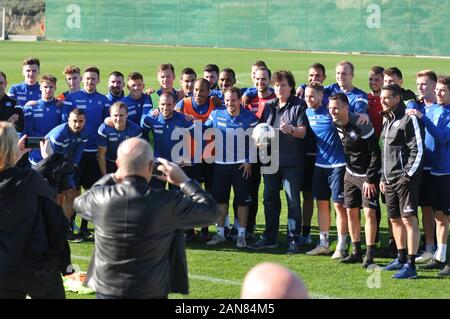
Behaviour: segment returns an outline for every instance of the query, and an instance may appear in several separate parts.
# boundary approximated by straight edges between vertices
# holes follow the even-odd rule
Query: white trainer
[[[345,250],[336,249],[331,258],[332,259],[341,259],[345,257],[346,257],[346,253]]]
[[[325,255],[330,253],[330,251],[329,247],[322,246],[318,245],[313,249],[307,252],[306,251],[306,255]]]
[[[225,242],[226,241],[225,237],[221,236],[217,234],[213,236],[211,240],[210,240],[205,244],[210,245],[216,245],[222,242]]]
[[[238,236],[237,241],[236,247],[237,246],[239,248],[243,248],[247,247],[247,245],[245,235],[243,236]]]
[[[415,262],[418,263],[425,263],[431,260],[432,259],[434,254],[431,252],[424,251],[421,256],[416,257]]]

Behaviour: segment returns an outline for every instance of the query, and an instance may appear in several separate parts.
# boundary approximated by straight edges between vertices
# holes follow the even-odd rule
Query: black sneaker
[[[419,267],[420,270],[433,270],[437,269],[441,270],[445,268],[446,265],[445,262],[441,262],[433,258],[427,263]]]
[[[67,241],[73,243],[80,243],[82,242],[82,238],[78,235],[76,235],[71,231],[69,231],[67,235]]]
[[[366,255],[365,254],[364,259],[361,266],[366,269],[371,265],[375,264],[374,263],[373,257],[372,256],[368,256]]]
[[[205,242],[209,242],[207,241],[211,240],[211,236],[210,236],[208,227],[203,227],[205,228],[201,228],[200,236],[201,240],[201,241]]]
[[[363,261],[362,257],[360,254],[350,253],[347,257],[340,259],[340,263],[348,264],[357,263],[362,263]]]
[[[260,240],[251,245],[246,246],[250,249],[258,250],[261,249],[274,249],[278,247],[277,243],[273,243],[269,242],[264,238],[261,238]]]
[[[287,249],[287,254],[295,254],[299,253],[299,245],[295,240],[291,240],[289,243],[288,250]]]
[[[447,264],[444,269],[443,269],[437,273],[437,276],[441,277],[445,277],[450,276],[450,265],[448,264]]]

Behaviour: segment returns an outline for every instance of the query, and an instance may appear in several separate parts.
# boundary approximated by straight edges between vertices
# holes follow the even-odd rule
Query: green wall
[[[189,46],[303,50],[320,51],[371,52],[375,53],[450,56],[450,31],[448,24],[450,13],[450,0],[433,1],[429,0],[282,0],[133,0],[123,0],[119,2],[102,0],[46,0],[46,38],[52,40],[135,43]]]

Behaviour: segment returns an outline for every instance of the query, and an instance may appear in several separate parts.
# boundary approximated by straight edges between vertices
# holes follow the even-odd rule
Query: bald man
[[[153,165],[153,152],[148,141],[135,137],[126,140],[119,145],[116,162],[118,169],[114,174],[105,175],[97,184],[75,200],[75,209],[81,216],[95,225],[95,246],[94,256],[89,268],[86,284],[97,293],[97,299],[156,298],[167,298],[168,292],[188,293],[187,276],[187,267],[184,243],[183,229],[211,225],[216,221],[219,213],[218,206],[209,194],[204,191],[195,181],[189,179],[177,165],[161,158],[158,159],[161,164],[156,168],[163,173],[164,180],[179,187],[180,191],[150,188],[149,183],[152,177]]]
[[[308,299],[310,298],[306,288],[299,277],[284,266],[274,263],[262,263],[253,267],[246,275],[241,292],[241,299]]]

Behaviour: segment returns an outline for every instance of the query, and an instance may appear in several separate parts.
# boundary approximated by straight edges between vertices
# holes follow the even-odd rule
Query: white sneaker
[[[332,259],[341,259],[345,257],[346,257],[347,254],[346,254],[345,250],[342,250],[336,249],[331,258]]]
[[[330,253],[330,251],[329,247],[322,246],[318,245],[313,249],[307,252],[306,251],[306,255],[325,255]]]
[[[434,253],[425,251],[426,252],[423,252],[421,256],[417,257],[416,256],[415,262],[418,263],[425,263],[429,261],[433,258],[433,254]]]
[[[247,247],[247,245],[245,235],[243,236],[238,236],[237,241],[236,247],[237,246],[239,248],[243,248]]]
[[[226,241],[225,237],[221,236],[217,234],[213,236],[211,240],[210,240],[205,244],[210,245],[216,245],[222,242],[225,242]]]

